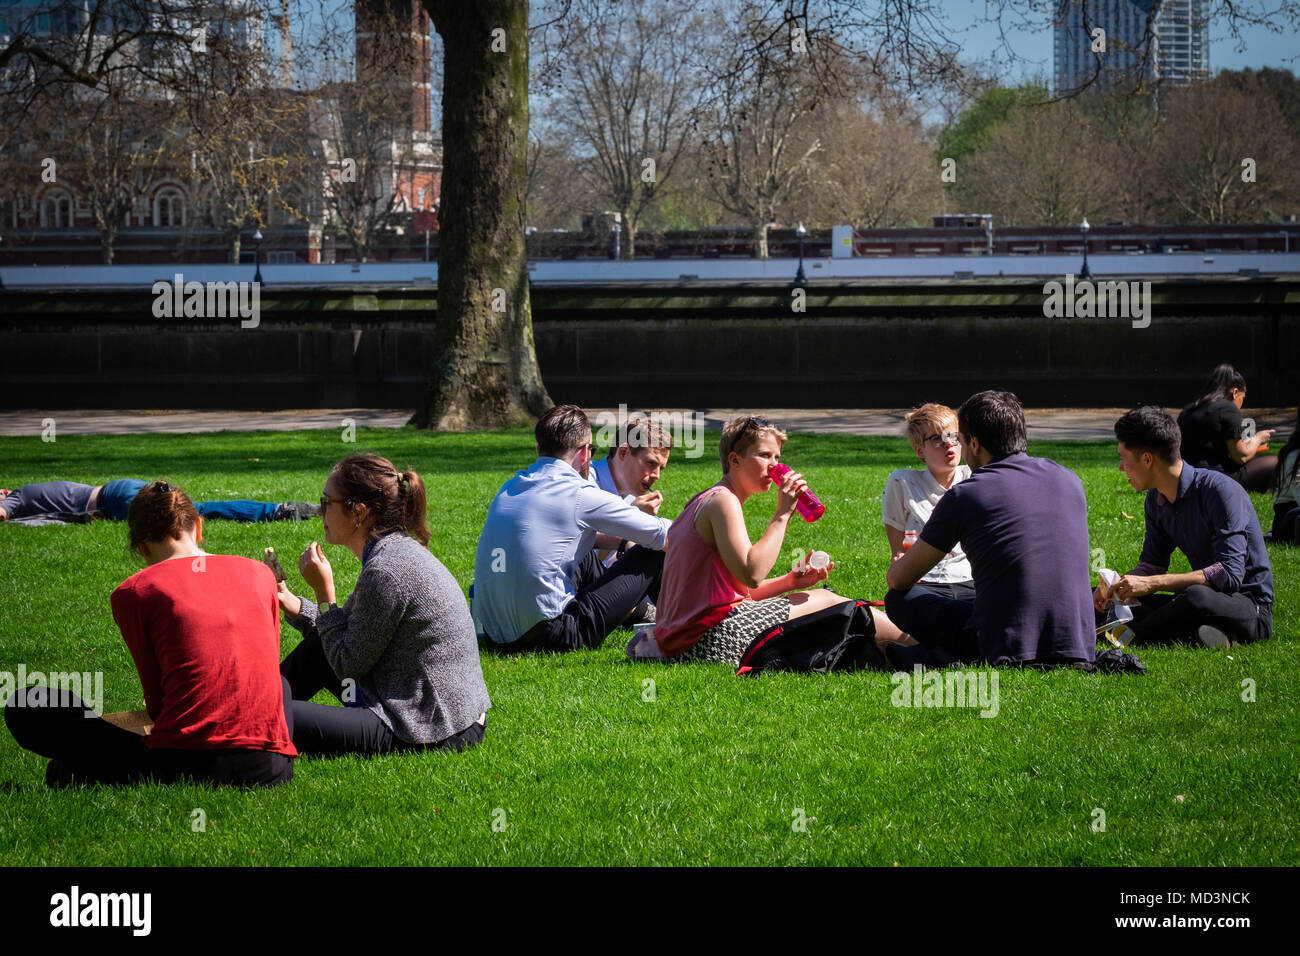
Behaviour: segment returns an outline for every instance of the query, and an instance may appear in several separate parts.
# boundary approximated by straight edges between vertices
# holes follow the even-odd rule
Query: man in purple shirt
[[[1127,412],[1114,426],[1121,469],[1134,489],[1145,492],[1145,538],[1139,563],[1112,587],[1112,597],[1136,604],[1132,626],[1136,638],[1148,643],[1189,643],[1217,647],[1268,639],[1272,631],[1273,577],[1260,526],[1247,492],[1234,480],[1220,472],[1192,467],[1180,458],[1181,430],[1168,412],[1150,405]],[[1181,549],[1194,571],[1178,574],[1167,573],[1173,549]],[[1106,608],[1100,587],[1093,594],[1098,614]]]
[[[1095,658],[1095,628],[1089,592],[1089,547],[1086,500],[1080,479],[1071,471],[1047,459],[1027,457],[1024,416],[1016,395],[1002,391],[984,391],[970,397],[958,410],[958,435],[964,457],[974,470],[968,480],[955,484],[940,500],[912,549],[896,557],[887,575],[886,611],[891,620],[920,643],[917,648],[888,644],[887,655],[896,666],[986,661],[994,665],[1061,665],[1091,663]],[[959,542],[970,561],[975,587],[975,601],[946,599],[915,584]]]

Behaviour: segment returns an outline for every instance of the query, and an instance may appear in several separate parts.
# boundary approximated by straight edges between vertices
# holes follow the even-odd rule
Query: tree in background
[[[957,194],[968,209],[992,213],[999,224],[1074,225],[1087,215],[1103,220],[1111,205],[1114,188],[1110,180],[1111,171],[1098,165],[1090,147],[1100,138],[1087,114],[1071,100],[1036,106],[1016,106],[1005,120],[992,129],[977,150],[957,166]]]
[[[1286,119],[1276,100],[1263,89],[1248,90],[1229,82],[1215,81],[1166,92],[1162,106],[1165,113],[1158,154],[1158,167],[1163,184],[1164,210],[1173,221],[1215,223],[1268,221],[1300,202],[1296,171],[1297,140],[1288,133]]]
[[[864,228],[898,226],[925,221],[938,202],[939,187],[930,146],[923,139],[919,117],[883,110],[871,111],[854,100],[841,98],[824,104],[816,115],[822,147],[811,159],[806,189],[802,195],[806,221],[823,227],[845,222]]]
[[[682,44],[682,37],[702,35],[706,27],[689,0],[629,0],[620,4],[602,0],[575,0],[566,19],[567,51],[554,108],[572,134],[575,147],[587,159],[580,164],[597,202],[618,214],[623,230],[622,259],[634,259],[637,228],[663,185],[668,182],[691,137],[699,105],[700,75]]]
[[[824,88],[813,68],[815,55],[818,63],[839,65],[827,51],[809,50],[807,37],[790,31],[786,47],[772,46],[770,55],[752,56],[755,46],[764,42],[766,27],[755,6],[746,6],[740,15],[739,29],[727,38],[715,62],[720,66],[712,83],[701,126],[703,149],[709,165],[711,190],[718,203],[753,230],[756,256],[768,257],[767,235],[770,224],[776,221],[810,169],[812,157],[823,147],[814,114]]]
[[[444,160],[440,212],[440,241],[434,362],[427,397],[412,419],[419,427],[459,430],[524,423],[539,417],[552,403],[543,384],[536,360],[525,257],[526,187],[528,161],[529,5],[527,0],[424,0],[444,48],[442,112]]]
[[[100,237],[101,262],[112,265],[118,234],[127,216],[139,207],[170,151],[168,136],[175,111],[170,99],[150,97],[137,77],[127,74],[116,74],[105,79],[96,90],[64,86],[65,101],[59,113],[69,147],[69,172],[78,182]]]

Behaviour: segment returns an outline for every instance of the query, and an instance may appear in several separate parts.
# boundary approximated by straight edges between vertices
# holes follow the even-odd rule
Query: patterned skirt
[[[774,626],[785,623],[789,617],[790,602],[787,597],[779,596],[758,601],[746,600],[737,605],[724,619],[704,633],[690,649],[669,661],[674,662],[720,662],[738,666],[741,657],[750,645],[761,633]]]

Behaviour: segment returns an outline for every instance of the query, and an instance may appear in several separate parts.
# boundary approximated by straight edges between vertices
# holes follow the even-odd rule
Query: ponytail
[[[427,547],[430,536],[426,522],[426,497],[425,486],[417,473],[412,470],[399,473],[388,459],[372,454],[359,454],[347,457],[334,466],[332,471],[345,504],[364,503],[375,520],[370,533],[375,537],[392,530],[401,530]]]
[[[423,481],[415,471],[407,469],[399,478],[399,497],[401,501],[404,527],[407,534],[427,547],[430,536],[426,520],[426,491]]]

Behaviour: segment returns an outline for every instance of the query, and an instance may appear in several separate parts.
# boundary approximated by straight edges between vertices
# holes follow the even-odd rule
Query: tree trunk
[[[632,261],[635,257],[635,245],[636,229],[629,213],[625,209],[622,213],[622,220],[624,240],[621,258],[626,261]]]
[[[768,226],[766,221],[757,224],[755,228],[754,238],[757,258],[766,259],[769,257],[768,240]]]
[[[443,124],[444,161],[439,212],[440,230],[434,369],[425,402],[412,419],[419,428],[463,430],[529,423],[553,404],[543,385],[535,354],[524,241],[528,114],[528,0],[423,0],[444,45]]]
[[[232,264],[238,265],[240,260],[241,244],[241,237],[237,231],[231,241],[232,258],[231,260]]]

